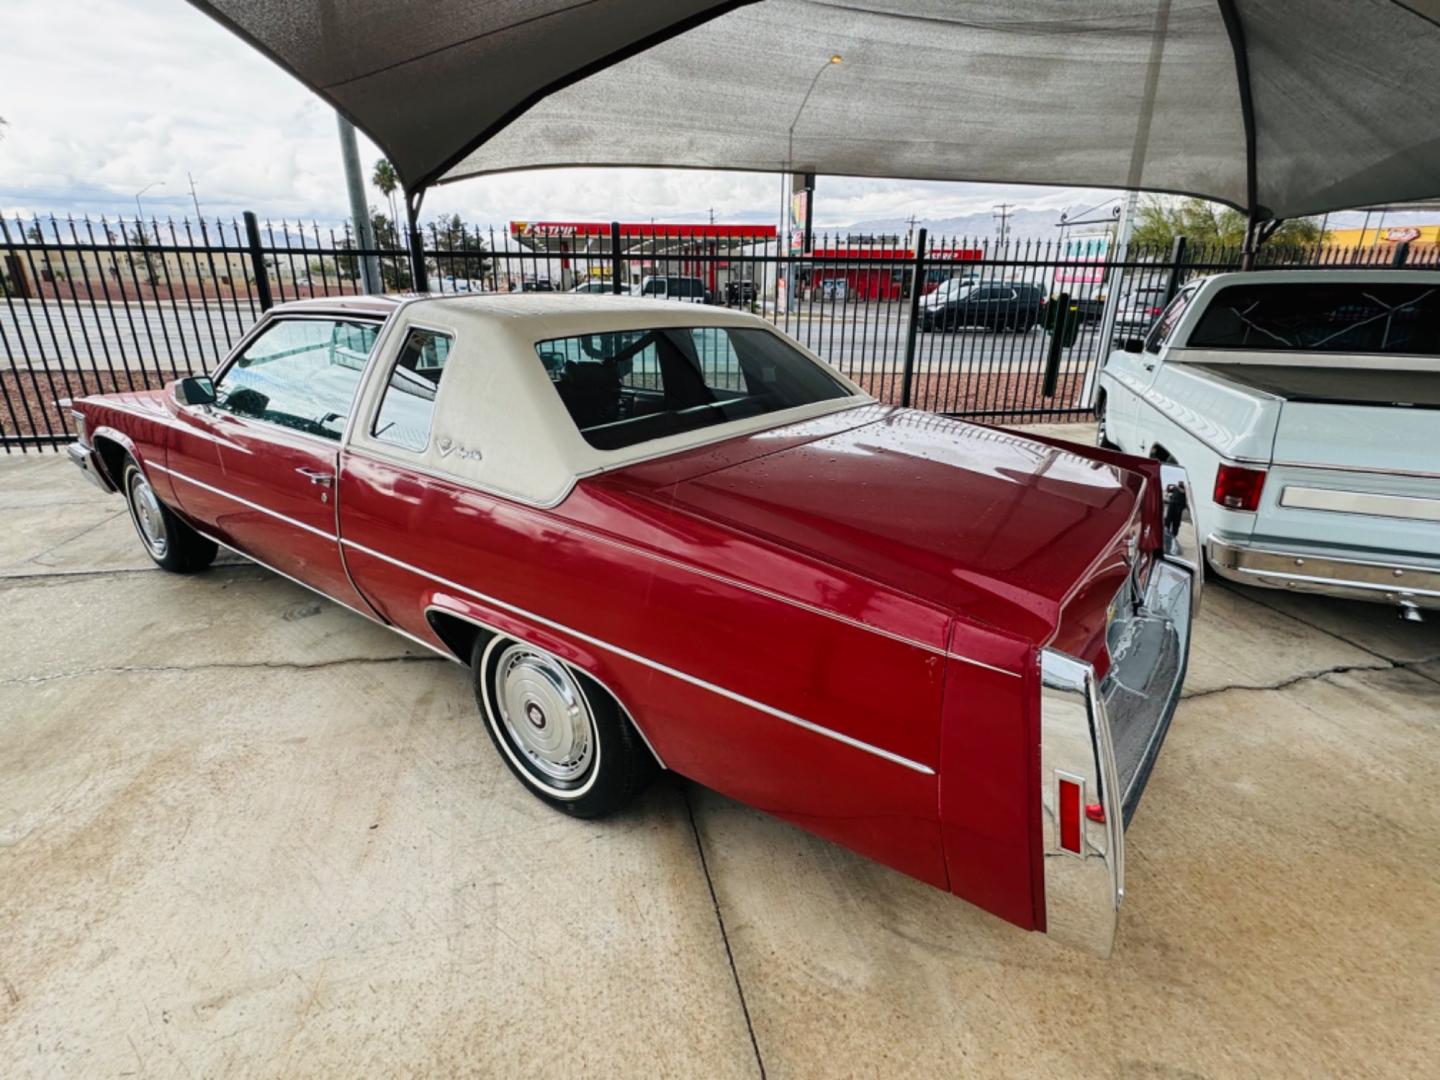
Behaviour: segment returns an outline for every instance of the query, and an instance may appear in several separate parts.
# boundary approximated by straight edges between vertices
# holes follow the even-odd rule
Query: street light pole
[[[135,199],[137,211],[136,223],[138,227],[143,229],[143,211],[141,203],[141,196],[154,187],[159,186],[164,186],[164,181],[156,181],[150,183],[135,193]]]
[[[821,76],[832,67],[841,64],[843,57],[837,53],[830,56],[815,73],[789,127],[787,135],[787,156],[782,181],[781,240],[777,239],[777,257],[782,242],[788,245],[790,237],[790,210],[793,199],[793,142],[795,130]],[[786,278],[787,290],[787,306],[792,296],[795,283],[795,268],[792,260],[787,266]],[[807,219],[810,214],[808,202],[813,198],[813,192],[807,199]],[[805,241],[802,239],[802,255]]]

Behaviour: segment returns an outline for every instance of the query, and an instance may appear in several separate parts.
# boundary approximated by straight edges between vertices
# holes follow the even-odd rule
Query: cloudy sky
[[[134,214],[134,193],[154,183],[143,199],[146,216],[193,214],[188,178],[191,174],[206,216],[253,209],[263,217],[341,222],[348,214],[333,112],[297,82],[182,0],[6,0],[0,41],[0,115],[9,120],[0,143],[0,213]],[[541,170],[472,180],[433,190],[426,198],[425,216],[458,211],[469,222],[499,224],[512,219],[686,220],[773,221],[779,214],[779,180],[773,176],[684,170]],[[817,194],[816,227],[916,216],[932,220],[985,211],[1001,201],[1039,209],[1085,206],[1111,197],[1104,193],[1041,187],[822,179]],[[362,135],[361,156],[367,171],[380,154]],[[383,203],[372,188],[371,203]]]

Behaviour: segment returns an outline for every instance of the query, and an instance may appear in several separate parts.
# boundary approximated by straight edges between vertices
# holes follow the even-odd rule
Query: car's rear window
[[[1440,355],[1440,284],[1349,281],[1253,283],[1225,287],[1216,293],[1191,333],[1187,344],[1194,348],[1398,354]]]
[[[667,327],[561,338],[538,342],[535,350],[568,411],[588,444],[603,450],[620,449],[677,434],[819,402],[853,396],[851,391],[829,372],[777,335],[762,329],[719,327]]]

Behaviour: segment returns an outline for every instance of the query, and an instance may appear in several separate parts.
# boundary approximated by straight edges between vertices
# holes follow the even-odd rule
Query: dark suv
[[[1040,320],[1045,295],[1037,285],[1025,283],[981,281],[946,296],[927,297],[920,309],[920,325],[923,330],[952,330],[967,326],[1022,332],[1030,331]]]

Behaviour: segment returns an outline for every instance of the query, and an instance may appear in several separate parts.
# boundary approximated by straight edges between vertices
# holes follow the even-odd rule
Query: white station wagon
[[[1424,608],[1440,608],[1440,273],[1402,270],[1313,270],[1221,274],[1189,283],[1177,294],[1144,337],[1111,354],[1100,376],[1097,400],[1101,444],[1184,465],[1195,487],[1194,514],[1213,571],[1240,582],[1395,604],[1405,617],[1418,620]]]

